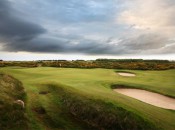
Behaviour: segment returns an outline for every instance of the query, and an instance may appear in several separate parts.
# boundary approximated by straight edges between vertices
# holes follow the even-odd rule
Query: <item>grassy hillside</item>
[[[58,68],[45,67],[31,68],[10,67],[0,68],[0,72],[3,72],[12,75],[23,83],[27,93],[27,113],[29,120],[30,129],[85,129],[89,128],[90,129],[94,128],[100,129],[100,123],[102,128],[111,129],[118,126],[121,129],[156,129],[175,130],[175,112],[173,111],[160,108],[153,106],[115,92],[111,90],[111,85],[117,84],[145,89],[173,97],[175,97],[175,70],[157,71],[129,71],[136,74],[136,77],[123,77],[116,74],[117,70],[107,69],[80,69]],[[105,123],[103,121],[107,122],[106,115],[110,120],[111,128]],[[111,122],[118,122],[118,124],[112,123]]]
[[[27,118],[25,114],[25,108],[24,108],[19,104],[15,103],[16,100],[20,100],[25,101],[25,97],[26,95],[22,86],[21,82],[8,75],[6,75],[0,74],[0,129],[3,130],[11,130],[9,129],[18,130],[22,130],[26,129],[27,130],[28,128]]]

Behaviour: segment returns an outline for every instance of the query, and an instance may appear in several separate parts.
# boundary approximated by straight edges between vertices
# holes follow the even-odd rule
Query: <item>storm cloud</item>
[[[35,38],[39,35],[47,31],[44,28],[37,24],[27,21],[23,19],[18,14],[15,10],[11,8],[11,4],[6,0],[1,0],[0,3],[0,38],[1,42],[8,45],[9,44],[16,46],[16,43],[21,43],[27,41],[29,41]],[[25,44],[22,45],[25,46]]]
[[[61,0],[32,0],[28,1],[24,0],[0,0],[0,39],[1,51],[12,52],[31,52],[71,54],[104,55],[142,54],[174,54],[174,49],[175,26],[174,18],[175,10],[175,2],[172,0],[149,0],[145,1],[141,0],[133,0],[132,2],[129,0],[110,0],[106,1],[96,0],[71,0],[67,1]]]

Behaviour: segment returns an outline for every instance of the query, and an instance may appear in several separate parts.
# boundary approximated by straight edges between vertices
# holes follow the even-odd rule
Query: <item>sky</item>
[[[110,58],[114,59],[125,58],[162,59],[175,60],[175,0],[0,0],[0,59],[7,60],[39,60],[64,59],[68,60],[83,59],[87,60],[101,58]]]

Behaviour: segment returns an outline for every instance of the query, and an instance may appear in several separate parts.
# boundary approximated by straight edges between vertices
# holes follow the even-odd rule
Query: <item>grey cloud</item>
[[[127,39],[122,41],[124,45],[125,46],[129,49],[134,50],[143,50],[158,49],[165,46],[167,42],[168,38],[167,40],[167,37],[157,34],[154,34],[151,33],[147,34],[143,34],[136,37]]]
[[[36,24],[27,21],[18,15],[17,11],[13,10],[12,7],[8,1],[2,0],[0,3],[1,12],[0,13],[1,20],[0,25],[0,41],[4,42],[3,47],[5,51],[21,51],[34,52],[67,53],[87,53],[85,54],[97,53],[101,54],[106,52],[106,51],[110,52],[110,47],[102,43],[102,45],[99,41],[95,41],[88,39],[82,39],[84,38],[73,34],[69,34],[65,35],[58,32],[57,36],[49,37],[50,34],[46,34],[45,37],[38,37],[46,31],[42,27]],[[29,12],[33,13],[28,15],[35,17],[38,11],[42,18],[50,19],[54,17],[53,21],[57,21],[65,23],[76,22],[80,22],[103,21],[111,16],[106,14],[110,12],[110,11],[108,6],[104,5],[104,3],[111,6],[112,7],[113,5],[111,1],[109,2],[93,1],[89,1],[71,0],[68,2],[60,1],[56,1],[52,0],[52,2],[48,1],[32,1],[20,2],[24,3],[18,8],[24,10],[24,7]],[[76,45],[71,41],[75,40],[81,41]],[[12,6],[17,9],[17,5],[15,5],[16,1],[12,1],[15,6]],[[32,9],[30,4],[35,4],[35,5]],[[44,8],[36,8],[40,6]],[[35,18],[32,20],[36,21],[36,19]],[[28,3],[30,5],[24,5]],[[6,15],[3,13],[6,12]],[[30,19],[33,17],[29,17]]]
[[[47,31],[42,27],[41,26],[28,21],[22,19],[22,17],[20,17],[16,11],[12,8],[10,3],[6,0],[1,0],[0,3],[0,41],[6,43],[11,43],[15,44],[15,42],[22,42],[28,40],[30,40],[45,32]]]
[[[93,55],[112,55],[133,54],[138,54],[142,53],[147,54],[152,54],[169,53],[173,53],[172,48],[168,47],[170,48],[165,47],[166,45],[167,39],[157,35],[150,34],[146,34],[144,35],[140,35],[134,38],[122,39],[117,43],[115,43],[115,40],[110,37],[109,39],[100,41],[98,40],[93,40],[82,38],[84,37],[80,38],[79,36],[75,37],[70,36],[65,36],[61,35],[56,38],[50,37],[38,37],[29,41],[19,42],[18,42],[14,44],[6,44],[6,45],[4,49],[10,51],[26,51],[30,52],[51,53],[75,53]],[[113,44],[109,43],[113,42]]]
[[[33,39],[32,39],[28,41],[19,42],[13,43],[9,43],[4,46],[4,49],[10,51],[19,51],[36,52],[58,52],[64,50],[64,44],[67,42],[61,39],[45,38],[41,37],[43,38],[38,37]]]
[[[78,39],[70,37],[70,39],[69,40],[67,36],[65,39],[62,37],[53,38],[51,37],[37,37],[37,38],[27,41],[13,43],[9,43],[4,46],[4,50],[11,51],[26,51],[31,52],[50,53],[72,53],[91,54],[116,54],[116,48],[113,47],[113,46],[106,44],[106,41],[103,41],[91,40],[77,37]],[[75,40],[76,42],[76,43],[74,42]]]
[[[162,53],[174,53],[171,47],[166,47],[167,44],[169,44],[169,38],[164,35],[157,32],[153,33],[148,33],[148,31],[142,32],[142,34],[138,32],[132,28],[126,29],[122,26],[119,25],[112,22],[116,16],[116,13],[120,12],[120,8],[116,10],[115,0],[104,1],[98,0],[71,0],[67,1],[59,0],[32,0],[22,3],[14,1],[13,9],[9,2],[6,0],[0,0],[0,43],[3,42],[3,49],[6,51],[23,51],[30,52],[53,53],[79,53],[91,55],[93,54],[104,55],[140,54],[141,53],[149,54]],[[24,14],[27,14],[28,18],[25,15],[21,16],[15,9],[19,8],[17,9],[24,10]],[[48,31],[46,34],[46,30],[41,26],[46,26]],[[96,37],[97,34],[99,38],[92,38],[90,37],[94,35]],[[121,39],[118,41],[114,39]]]
[[[98,0],[71,0],[67,1],[61,0],[31,0],[29,1],[18,3],[15,1],[13,2],[15,7],[19,7],[22,9],[20,10],[25,10],[28,12],[34,12],[34,14],[27,13],[32,16],[30,17],[32,18],[34,16],[39,18],[36,19],[39,19],[44,22],[45,21],[47,17],[47,21],[53,20],[58,23],[63,23],[65,26],[65,24],[87,22],[101,22],[110,21],[113,17],[114,16],[110,14],[113,14],[117,12],[116,10],[117,8],[115,4],[117,3],[113,0],[104,1]],[[31,7],[32,5],[32,9]]]
[[[157,53],[160,54],[174,54],[175,50],[175,44],[171,44],[173,45],[165,46],[165,47],[158,50]]]

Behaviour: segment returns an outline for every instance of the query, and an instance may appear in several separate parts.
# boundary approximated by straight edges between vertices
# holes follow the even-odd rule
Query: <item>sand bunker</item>
[[[160,94],[155,93],[143,90],[135,89],[114,89],[114,91],[115,91],[122,94],[126,95],[130,97],[132,97],[139,100],[155,106],[161,107],[162,108],[175,110],[175,99],[165,96],[164,96]]]
[[[126,76],[131,77],[137,76],[135,74],[123,72],[119,72],[118,74],[122,76]]]

